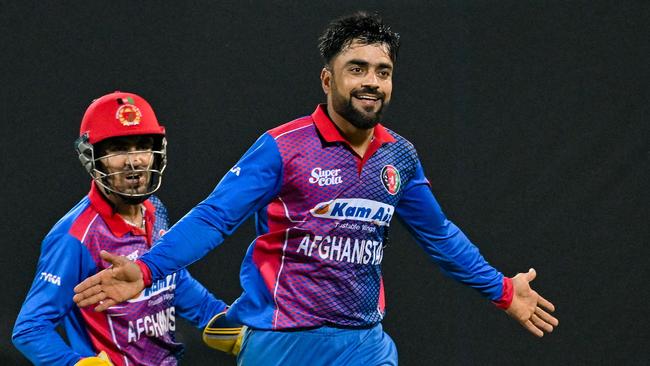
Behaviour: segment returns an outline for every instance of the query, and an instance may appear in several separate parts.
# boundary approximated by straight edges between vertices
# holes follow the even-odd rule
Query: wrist
[[[143,283],[145,288],[150,286],[152,283],[152,277],[151,272],[148,266],[142,261],[138,259],[134,262],[140,269],[142,276]]]
[[[502,288],[503,288],[501,297],[497,300],[492,302],[499,308],[503,310],[507,310],[510,306],[512,302],[514,293],[512,279],[504,276],[503,280],[503,284]]]

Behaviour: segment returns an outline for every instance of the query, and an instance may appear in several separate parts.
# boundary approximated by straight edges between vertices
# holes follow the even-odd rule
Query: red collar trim
[[[147,236],[147,242],[151,245],[151,233],[155,219],[155,208],[149,200],[144,201],[143,204],[145,208],[145,231],[127,224],[121,216],[115,212],[112,206],[107,200],[98,188],[95,182],[93,181],[88,195],[92,205],[99,214],[115,236],[121,237],[130,232],[134,235]]]
[[[346,139],[342,135],[334,123],[329,117],[326,112],[326,104],[319,104],[311,116],[314,121],[316,127],[322,137],[328,142],[341,142],[348,143]],[[381,145],[385,143],[392,143],[396,141],[394,137],[388,133],[386,129],[381,124],[377,124],[374,128],[373,135],[374,140],[378,142]]]

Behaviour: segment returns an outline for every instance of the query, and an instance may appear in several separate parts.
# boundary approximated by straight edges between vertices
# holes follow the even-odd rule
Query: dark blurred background
[[[384,259],[387,311],[384,328],[396,340],[402,365],[487,365],[650,364],[650,323],[644,312],[649,299],[649,179],[650,155],[648,69],[650,8],[647,1],[445,1],[215,1],[96,1],[0,2],[0,75],[2,247],[0,266],[4,292],[0,300],[0,365],[28,364],[9,341],[14,320],[33,278],[42,239],[52,225],[88,192],[89,180],[72,151],[82,115],[92,99],[115,90],[136,92],[150,101],[168,132],[169,164],[161,194],[174,222],[207,195],[246,149],[265,130],[311,112],[324,97],[319,84],[320,61],[316,46],[318,35],[332,18],[360,9],[378,11],[403,37],[395,75],[393,100],[385,124],[415,143],[434,192],[448,215],[477,244],[486,258],[508,276],[535,267],[539,275],[532,285],[556,305],[560,327],[551,335],[538,340],[476,293],[444,277],[397,221]],[[220,247],[189,268],[193,274],[220,297],[232,302],[239,294],[238,266],[255,232],[250,221]],[[199,330],[181,322],[177,337],[188,345],[183,365],[233,365],[235,360],[203,346]]]

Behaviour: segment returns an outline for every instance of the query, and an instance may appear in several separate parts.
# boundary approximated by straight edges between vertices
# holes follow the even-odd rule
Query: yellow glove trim
[[[113,366],[113,365],[105,351],[101,351],[97,356],[89,357],[84,358],[75,364],[75,366]]]
[[[209,321],[207,326],[204,328],[202,336],[204,343],[210,347],[235,356],[239,354],[244,333],[247,327],[228,323],[225,319],[226,312],[222,312],[217,314]]]

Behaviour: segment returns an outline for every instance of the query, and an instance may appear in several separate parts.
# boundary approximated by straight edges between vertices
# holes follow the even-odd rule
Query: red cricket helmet
[[[131,203],[142,202],[160,188],[162,175],[167,163],[165,131],[164,127],[160,125],[152,108],[146,100],[135,94],[116,91],[94,100],[87,109],[83,117],[80,128],[80,135],[74,144],[81,163],[97,184],[104,188],[108,194],[114,193]],[[111,186],[109,178],[126,172],[108,173],[102,170],[98,162],[102,157],[96,156],[95,144],[108,139],[135,135],[153,136],[154,140],[153,154],[154,158],[151,165],[145,169],[131,169],[128,174],[145,174],[150,177],[148,190],[144,193],[129,193],[118,190]]]
[[[153,110],[149,103],[141,97],[135,94],[116,91],[116,92],[105,95],[93,101],[86,111],[82,120],[80,131],[80,136],[87,134],[89,143],[94,144],[107,138],[132,135],[165,135],[165,131],[164,127],[160,126]]]

